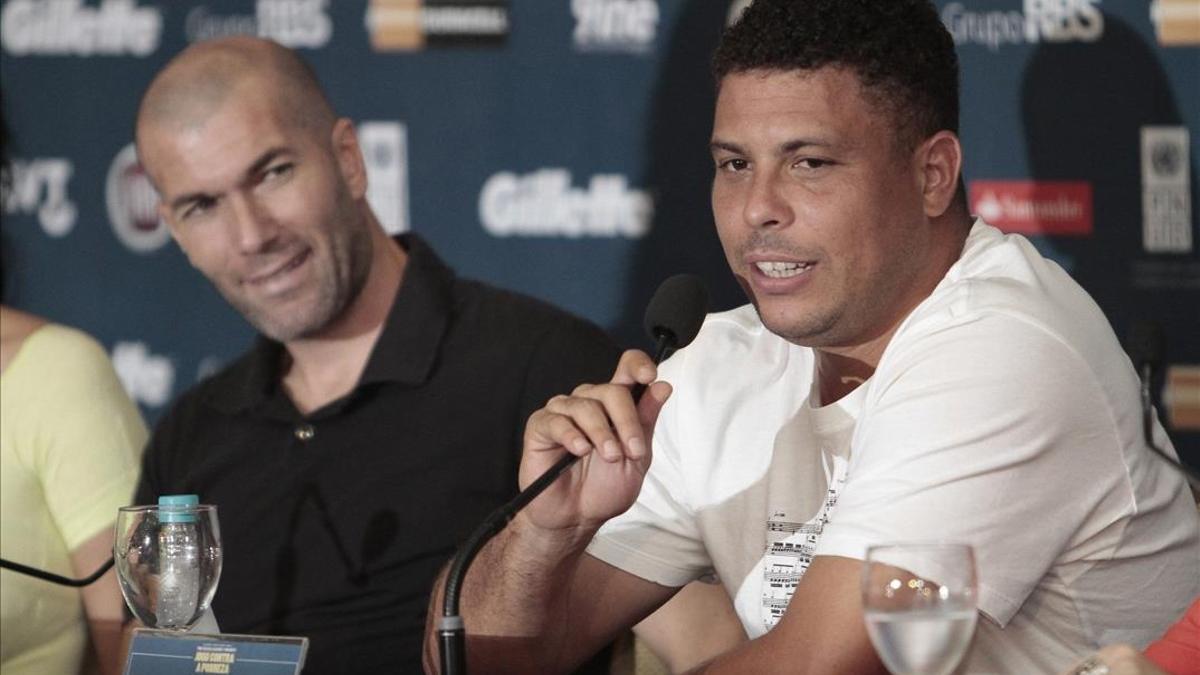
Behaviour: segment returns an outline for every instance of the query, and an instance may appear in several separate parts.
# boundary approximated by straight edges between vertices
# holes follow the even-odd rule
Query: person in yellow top
[[[82,332],[0,305],[0,558],[74,578],[91,574],[111,555],[114,523],[118,507],[130,504],[147,431],[138,411],[125,393],[103,348]],[[55,675],[81,672],[90,633],[101,672],[119,672],[123,604],[114,570],[82,590],[56,585],[3,569],[0,573],[0,675]]]

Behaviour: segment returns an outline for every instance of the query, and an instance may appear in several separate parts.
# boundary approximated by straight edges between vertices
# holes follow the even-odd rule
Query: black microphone
[[[1165,361],[1165,335],[1160,325],[1152,321],[1140,320],[1133,323],[1127,335],[1127,350],[1139,374],[1143,433],[1146,444],[1154,454],[1181,473],[1194,489],[1200,490],[1200,473],[1173,458],[1155,444],[1152,433],[1154,416],[1152,386]]]
[[[577,455],[567,453],[518,495],[495,511],[473,532],[456,554],[447,573],[444,595],[443,614],[438,625],[441,675],[466,675],[465,632],[459,610],[461,587],[471,562],[486,543],[506,526],[518,512],[547,488],[578,459]],[[707,310],[708,293],[703,283],[696,275],[681,274],[670,277],[659,286],[647,307],[643,325],[656,345],[654,360],[658,364],[675,350],[684,347],[694,339],[702,324]],[[636,405],[644,393],[646,386],[639,383],[630,390]]]
[[[662,346],[665,336],[669,350],[678,349],[690,343],[698,333],[703,323],[707,310],[708,298],[707,289],[697,275],[679,274],[667,279],[659,286],[646,309],[643,325],[647,334],[658,346]],[[656,363],[670,354],[668,353],[656,359]]]

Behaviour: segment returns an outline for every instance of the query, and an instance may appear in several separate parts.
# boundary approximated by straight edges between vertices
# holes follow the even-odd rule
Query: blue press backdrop
[[[707,148],[713,97],[707,62],[721,30],[745,0],[259,0],[255,2],[147,0],[5,0],[0,18],[0,79],[15,179],[3,218],[5,293],[10,303],[95,334],[111,351],[120,375],[152,423],[174,396],[246,348],[252,332],[189,265],[153,216],[153,195],[128,150],[137,97],[157,68],[193,40],[236,32],[260,33],[297,48],[313,64],[339,112],[359,122],[371,175],[371,200],[390,229],[419,231],[462,274],[539,296],[594,320],[631,345],[642,345],[639,315],[657,282],[675,272],[692,271],[708,279],[717,310],[744,302],[725,267],[707,202],[711,168]],[[1025,232],[1094,294],[1121,336],[1138,318],[1158,321],[1167,334],[1170,375],[1155,385],[1167,398],[1164,414],[1183,456],[1200,465],[1200,258],[1196,246],[1196,163],[1200,114],[1200,0],[972,0],[937,4],[958,45],[963,71],[962,131],[973,207],[1007,229]]]

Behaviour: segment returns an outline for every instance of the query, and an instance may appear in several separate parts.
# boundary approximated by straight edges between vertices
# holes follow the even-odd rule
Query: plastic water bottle
[[[198,495],[166,495],[159,498],[160,513],[159,546],[159,573],[158,601],[155,613],[158,628],[174,628],[187,626],[193,619],[198,608],[200,583],[200,550],[195,514],[187,512],[187,507],[199,505]]]

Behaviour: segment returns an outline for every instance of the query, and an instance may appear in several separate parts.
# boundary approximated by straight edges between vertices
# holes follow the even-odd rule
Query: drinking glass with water
[[[131,611],[147,627],[172,630],[187,630],[193,627],[208,610],[219,580],[222,562],[220,536],[215,506],[199,504],[193,495],[174,497],[164,497],[157,506],[122,507],[118,514],[114,554],[121,591]]]
[[[869,547],[863,569],[862,588],[866,627],[871,640],[883,663],[893,675],[948,675],[959,664],[972,639],[977,619],[977,581],[973,550],[969,545],[944,543],[898,543]]]

